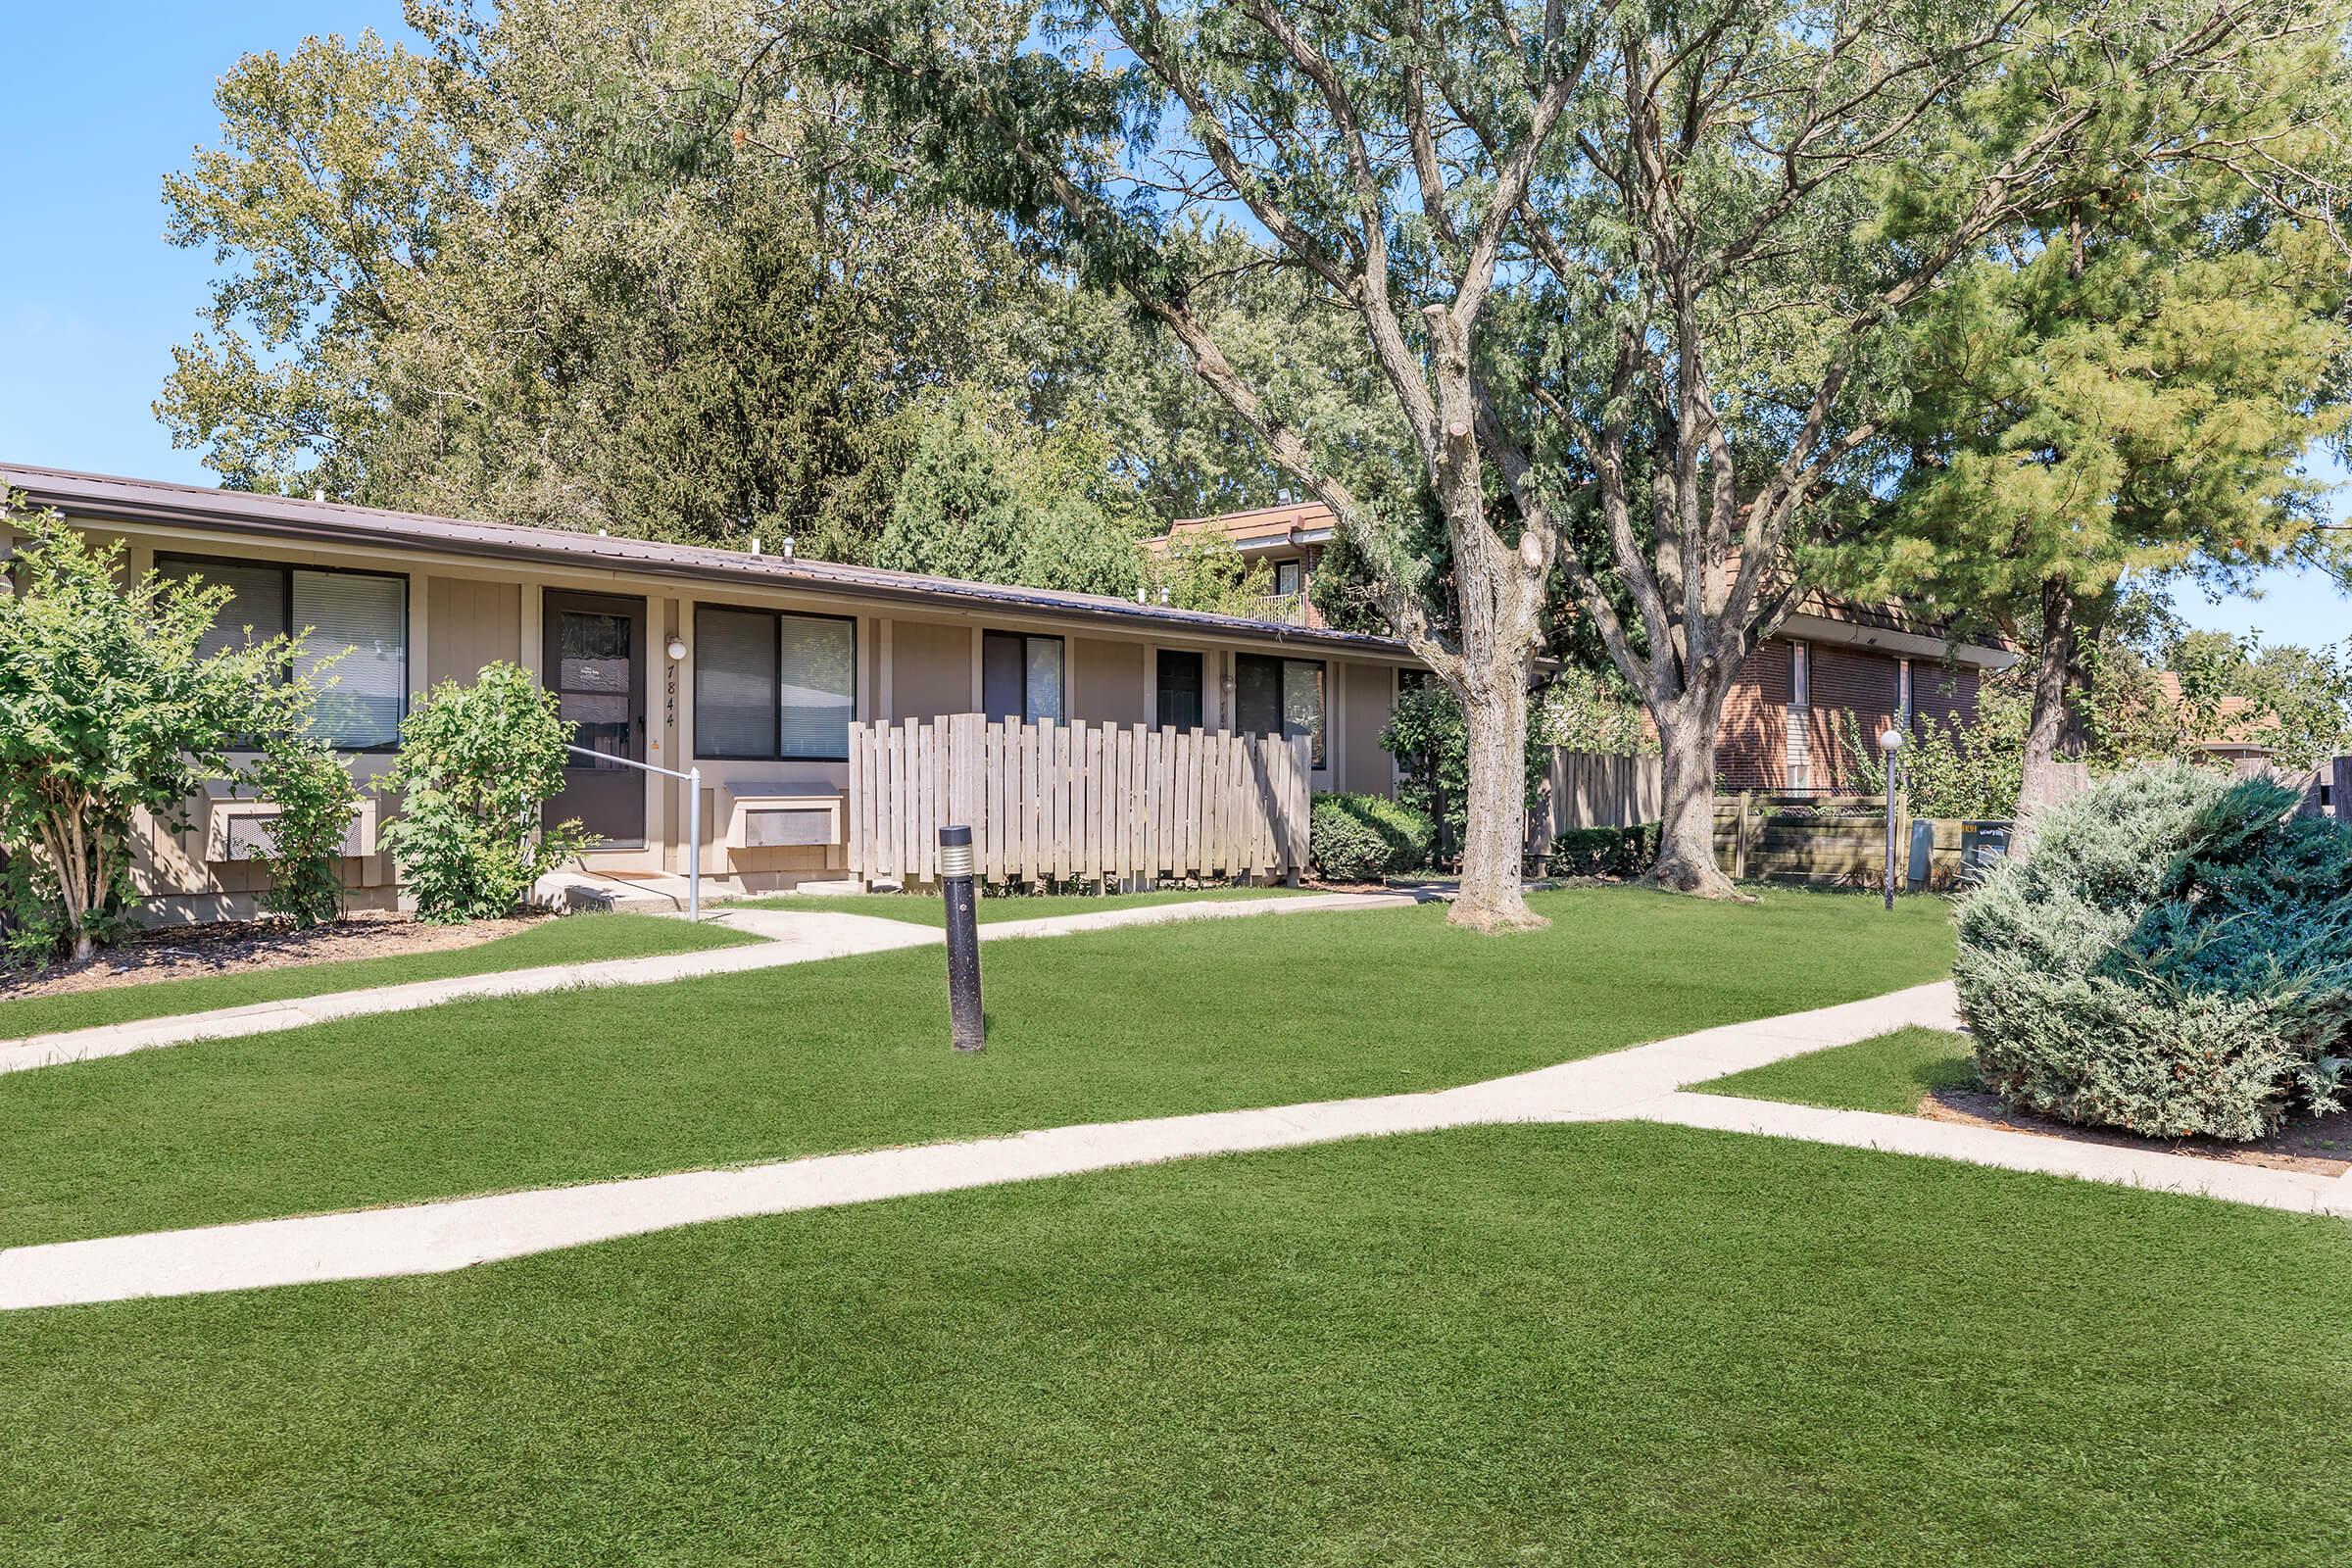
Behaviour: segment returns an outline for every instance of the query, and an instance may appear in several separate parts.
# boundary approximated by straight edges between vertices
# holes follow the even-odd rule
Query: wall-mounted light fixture
[[[669,660],[674,662],[681,662],[687,657],[688,650],[683,638],[673,635],[667,642],[665,651]]]

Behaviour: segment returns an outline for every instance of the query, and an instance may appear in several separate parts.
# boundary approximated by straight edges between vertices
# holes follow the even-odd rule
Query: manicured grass
[[[697,926],[652,914],[566,914],[468,948],[274,968],[128,985],[0,1003],[0,1039],[18,1039],[54,1030],[90,1030],[103,1022],[128,1022],[303,997],[316,997],[377,985],[406,985],[412,980],[441,980],[560,964],[592,964],[603,959],[642,959],[665,953],[697,953],[705,948],[731,948],[760,939],[719,926]]]
[[[466,948],[400,956],[266,968],[0,1002],[0,1040],[374,987],[552,965],[655,956],[733,946],[758,939],[739,932],[656,916],[615,913],[548,918],[512,934]]]
[[[1205,1161],[689,1230],[437,1277],[46,1311],[0,1320],[0,1534],[12,1565],[342,1564],[859,1564],[1576,1565],[2313,1565],[2340,1563],[2352,1529],[2341,1414],[2352,1407],[2352,1235],[2341,1222],[1793,1142],[1619,1123],[1485,1129]]]
[[[1279,887],[1219,887],[1094,896],[1051,895],[1017,895],[981,898],[974,906],[979,923],[1007,922],[1191,902],[1298,896],[1302,891]],[[875,916],[939,927],[945,924],[945,902],[940,896],[919,894],[866,894],[862,895],[785,895],[733,906],[767,909],[832,911]]]
[[[1972,1044],[1965,1036],[1946,1031],[1912,1026],[1847,1046],[1817,1052],[1691,1086],[1694,1091],[1821,1106],[1907,1114],[1914,1112],[1925,1096],[1936,1090],[1972,1086],[1978,1081]]]
[[[666,985],[487,1000],[0,1076],[0,1244],[59,1240],[605,1178],[1077,1123],[1435,1088],[1518,1071],[1712,1025],[1879,994],[1946,973],[1951,944],[1942,906],[1920,900],[1888,915],[1865,898],[1782,890],[1753,906],[1713,904],[1636,889],[1587,888],[1536,896],[1549,930],[1496,939],[1449,929],[1441,906],[1200,922],[989,945],[982,959],[992,1032],[986,1053],[963,1056],[949,1049],[943,953],[930,947]]]

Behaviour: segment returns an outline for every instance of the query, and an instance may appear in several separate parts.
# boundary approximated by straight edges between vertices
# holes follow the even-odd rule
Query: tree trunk
[[[2070,684],[2077,662],[2077,638],[2072,596],[2062,581],[2051,577],[2042,587],[2042,631],[2029,726],[2023,748],[2021,786],[2016,814],[2019,831],[2024,832],[2037,809],[2061,796],[2062,763],[2079,759],[2082,745],[2079,716],[2073,704]]]
[[[1651,709],[1659,732],[1663,797],[1660,840],[1657,857],[1643,880],[1664,889],[1709,898],[1746,900],[1718,863],[1715,847],[1715,749],[1722,695],[1690,691],[1674,703]]]
[[[1525,820],[1525,758],[1528,707],[1523,671],[1504,669],[1463,695],[1468,769],[1468,794],[1459,891],[1448,916],[1450,923],[1484,932],[1541,928],[1550,922],[1527,907],[1522,883]]]

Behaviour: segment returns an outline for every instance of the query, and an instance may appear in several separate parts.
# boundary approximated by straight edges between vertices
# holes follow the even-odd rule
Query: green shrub
[[[1319,874],[1328,880],[1348,882],[1371,881],[1392,873],[1415,869],[1427,863],[1434,842],[1434,828],[1427,816],[1383,796],[1320,792],[1314,796],[1310,817],[1309,858]]]
[[[504,662],[484,666],[474,686],[444,681],[402,722],[400,759],[381,783],[403,795],[400,814],[380,835],[401,867],[422,919],[443,922],[506,916],[527,898],[536,879],[591,841],[576,819],[542,829],[541,807],[562,790],[566,746],[576,726],[561,718],[554,694],[542,691],[522,669]]]
[[[2352,828],[2323,819],[2285,819],[2297,793],[2266,779],[2238,782],[2174,763],[2119,774],[2043,812],[2025,856],[1996,865],[1960,908],[1956,978],[1984,1080],[2017,1108],[2161,1137],[2203,1135],[2239,1140],[2268,1136],[2289,1114],[2338,1109],[2352,1045]]]
[[[284,638],[207,652],[207,635],[231,595],[228,588],[129,573],[122,544],[95,545],[52,513],[21,514],[0,491],[0,516],[22,530],[13,589],[0,585],[0,841],[14,869],[10,952],[36,963],[63,947],[79,962],[122,927],[132,897],[129,875],[135,815],[141,810],[174,832],[187,824],[186,803],[210,780],[232,774],[229,752],[295,723],[311,698],[308,685],[280,678],[299,646]]]
[[[1559,835],[1553,843],[1548,869],[1552,875],[1639,877],[1656,858],[1660,829],[1658,822],[1628,826],[1603,826],[1569,830]]]
[[[278,808],[270,826],[271,850],[263,859],[272,885],[259,897],[264,909],[289,916],[299,931],[335,919],[342,913],[344,891],[341,880],[342,842],[360,804],[360,795],[341,760],[327,742],[304,736],[284,735],[270,737],[253,773],[262,797]]]

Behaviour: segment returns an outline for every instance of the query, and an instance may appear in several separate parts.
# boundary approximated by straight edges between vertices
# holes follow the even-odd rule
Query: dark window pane
[[[718,758],[767,758],[775,755],[778,703],[776,618],[772,614],[704,608],[697,611],[695,660],[695,749],[698,755]]]
[[[1202,721],[1201,688],[1203,661],[1200,653],[1163,650],[1157,655],[1157,722],[1158,726],[1185,729],[1199,727]]]
[[[1016,634],[991,631],[984,634],[982,651],[983,672],[983,710],[990,719],[1019,719],[1024,716],[1026,684],[1024,639]]]
[[[781,616],[781,756],[807,760],[842,760],[848,758],[848,728],[854,714],[855,622],[841,619],[789,615]]]
[[[565,610],[560,613],[561,660],[557,686],[564,691],[627,693],[631,688],[630,620],[627,616]]]
[[[1236,728],[1245,734],[1278,734],[1282,726],[1282,661],[1267,656],[1241,655],[1236,658]]]

